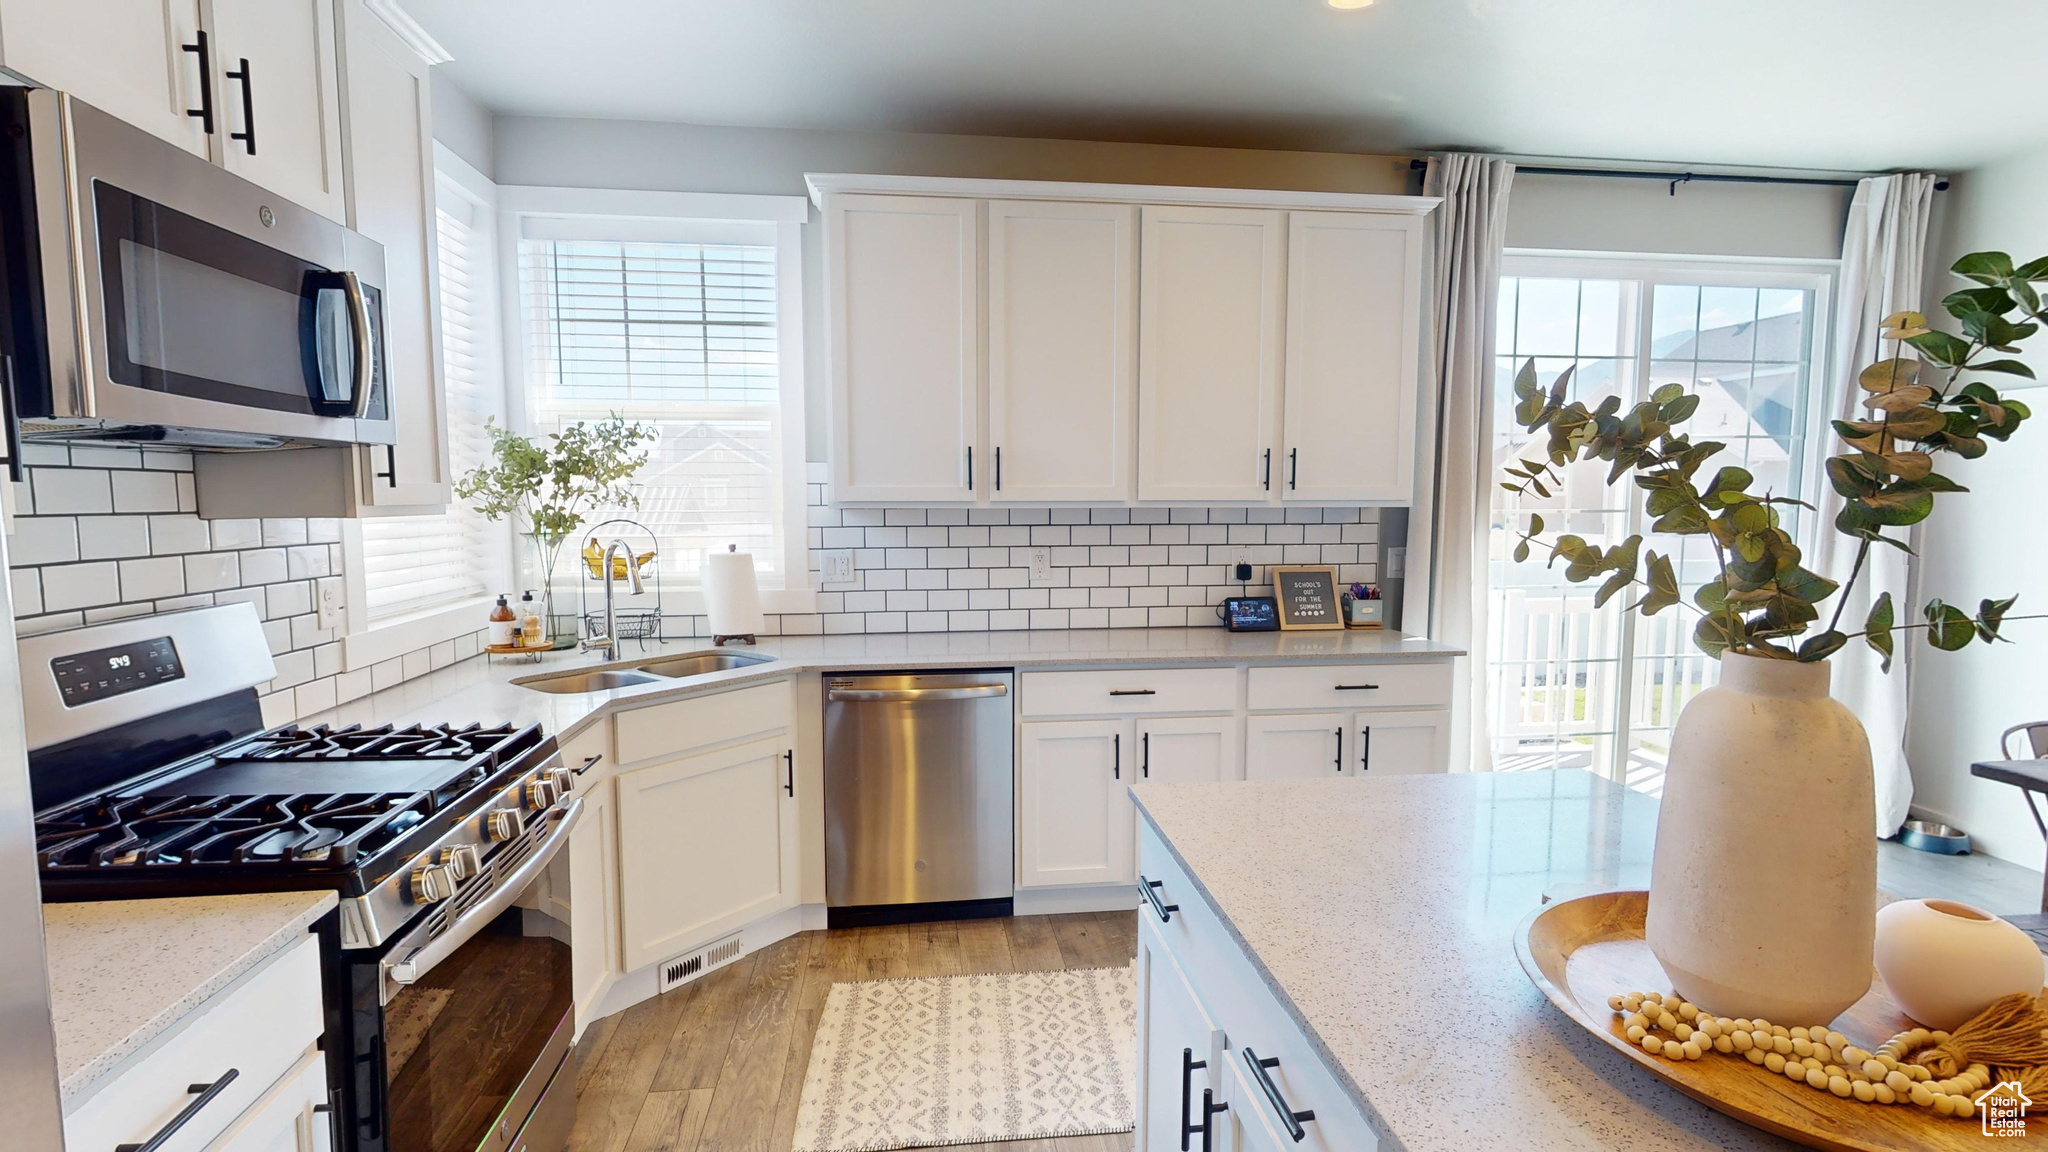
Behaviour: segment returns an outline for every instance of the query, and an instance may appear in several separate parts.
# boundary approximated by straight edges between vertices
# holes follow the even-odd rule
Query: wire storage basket
[[[648,526],[629,518],[612,518],[583,529],[580,553],[580,604],[585,637],[602,636],[605,631],[603,558],[613,540],[624,541],[630,555],[612,557],[615,610],[616,640],[635,640],[644,648],[648,640],[663,644],[663,596],[659,569],[658,540]],[[628,564],[638,571],[644,591],[637,595],[631,594]]]

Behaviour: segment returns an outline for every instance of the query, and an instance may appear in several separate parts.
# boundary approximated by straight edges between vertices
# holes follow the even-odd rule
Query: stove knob
[[[480,857],[475,845],[464,844],[445,847],[439,852],[439,863],[447,869],[456,881],[466,880],[480,872]]]
[[[456,881],[447,867],[435,863],[415,868],[410,879],[410,887],[413,900],[416,904],[426,905],[442,901],[453,895]]]
[[[526,806],[538,813],[553,806],[558,798],[556,785],[548,779],[542,777],[526,782],[523,795]]]
[[[575,774],[567,768],[555,768],[546,773],[546,777],[554,786],[558,799],[570,796],[575,790]]]
[[[523,826],[521,814],[515,809],[499,808],[487,812],[483,819],[483,831],[487,840],[494,843],[510,840],[519,834]]]

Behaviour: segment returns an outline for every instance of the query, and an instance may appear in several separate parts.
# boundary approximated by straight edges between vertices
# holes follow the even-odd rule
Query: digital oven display
[[[184,672],[172,639],[166,636],[129,644],[55,658],[50,664],[64,706],[71,707],[124,694],[152,685],[183,679]]]

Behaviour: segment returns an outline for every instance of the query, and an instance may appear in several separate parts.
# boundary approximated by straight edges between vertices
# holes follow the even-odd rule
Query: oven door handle
[[[579,797],[563,809],[556,828],[539,848],[508,877],[502,878],[489,897],[464,913],[433,940],[409,951],[400,959],[383,961],[386,974],[395,984],[408,985],[424,977],[431,969],[466,943],[514,902],[527,886],[545,870],[565,843],[582,814],[584,801]]]

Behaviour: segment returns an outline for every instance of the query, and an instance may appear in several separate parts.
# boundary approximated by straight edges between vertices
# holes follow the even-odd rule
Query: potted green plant
[[[1724,444],[1691,440],[1682,429],[1700,399],[1671,383],[1625,413],[1613,395],[1593,406],[1569,400],[1570,370],[1544,390],[1531,361],[1515,380],[1516,423],[1548,437],[1541,457],[1508,465],[1507,491],[1548,496],[1570,463],[1606,461],[1608,483],[1633,482],[1655,533],[1705,538],[1718,562],[1718,573],[1689,592],[1681,588],[1670,556],[1644,548],[1640,534],[1604,548],[1569,533],[1545,539],[1540,515],[1515,530],[1518,563],[1542,549],[1573,583],[1601,578],[1596,606],[1635,586],[1642,593],[1627,609],[1651,616],[1677,607],[1694,614],[1693,643],[1722,662],[1719,683],[1687,702],[1672,736],[1654,858],[1646,937],[1680,994],[1716,1014],[1805,1024],[1830,1020],[1868,991],[1875,908],[1874,790],[1868,739],[1859,720],[1829,696],[1829,657],[1857,639],[1877,651],[1887,672],[1900,634],[1921,631],[1938,650],[1998,640],[2015,598],[1985,599],[1972,614],[1934,598],[1911,625],[1897,621],[1891,589],[1883,590],[1859,625],[1841,616],[1873,548],[1912,549],[1900,531],[1927,518],[1938,495],[1966,490],[1934,469],[1941,453],[1974,459],[2010,437],[2032,413],[1985,381],[1985,376],[2034,376],[2012,353],[2037,331],[2045,311],[2037,284],[2048,280],[2048,256],[2018,266],[2003,252],[1965,255],[1951,269],[1973,284],[1942,301],[1961,334],[1935,330],[1920,313],[1900,312],[1882,322],[1891,354],[1860,371],[1867,418],[1831,422],[1844,450],[1826,460],[1826,476],[1844,503],[1831,528],[1857,542],[1847,587],[1806,567],[1780,513],[1798,500],[1764,491],[1743,467],[1711,465]]]
[[[598,509],[638,507],[638,498],[632,479],[649,458],[644,445],[660,438],[655,428],[614,414],[603,420],[573,423],[537,442],[487,420],[486,429],[491,441],[490,459],[456,480],[455,494],[494,522],[510,515],[524,522],[541,578],[545,614],[556,648],[575,642],[573,630],[561,628],[553,611],[552,578],[561,547],[585,522],[588,514]]]

